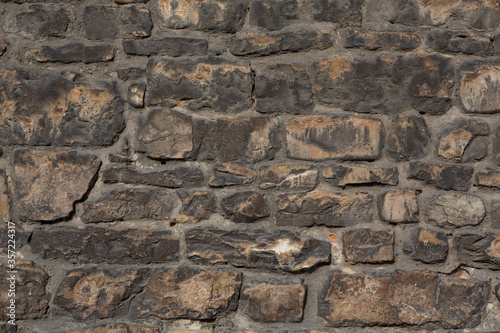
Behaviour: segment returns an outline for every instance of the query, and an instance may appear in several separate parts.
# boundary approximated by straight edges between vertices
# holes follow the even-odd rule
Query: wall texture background
[[[0,235],[2,259],[0,286],[1,332],[144,332],[396,332],[442,330],[457,332],[500,332],[500,36],[500,0],[224,0],[0,0]],[[10,234],[6,220],[16,222],[16,327],[8,324],[7,244]]]

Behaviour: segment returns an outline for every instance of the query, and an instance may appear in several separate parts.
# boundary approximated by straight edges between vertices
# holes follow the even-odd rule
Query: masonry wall
[[[1,221],[0,323],[2,332],[58,333],[145,332],[409,332],[413,331],[500,332],[500,38],[500,0],[195,0],[0,0],[0,213]],[[8,295],[12,267],[16,270],[15,298]],[[8,308],[14,298],[16,307],[14,327]],[[15,258],[9,254],[8,241],[15,239]]]

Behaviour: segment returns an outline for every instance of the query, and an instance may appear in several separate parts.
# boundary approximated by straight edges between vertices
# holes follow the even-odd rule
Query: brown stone
[[[257,172],[247,167],[237,164],[228,162],[220,164],[214,166],[214,177],[209,185],[212,187],[221,187],[233,185],[238,185],[249,184],[256,180],[257,176]]]
[[[7,45],[5,44],[0,43],[0,56],[1,56],[5,53],[7,49]]]
[[[242,292],[242,302],[247,304],[244,312],[253,320],[260,322],[301,322],[303,318],[303,311],[306,294],[306,289],[302,282],[303,281],[284,283],[287,281],[254,281],[246,285]]]
[[[463,234],[455,236],[454,243],[456,244],[458,261],[470,267],[491,269],[498,270],[500,269],[500,234],[486,233],[479,234]]]
[[[373,160],[379,157],[382,147],[382,124],[380,120],[375,118],[349,117],[313,116],[302,116],[291,119],[285,123],[287,147],[287,155],[292,158],[308,160],[319,160],[335,158],[353,160]]]
[[[404,244],[403,251],[408,254],[409,254],[412,259],[426,263],[433,263],[442,262],[446,260],[448,253],[448,249],[449,249],[447,237],[445,233],[441,231],[437,231],[425,228],[415,228],[411,230],[409,238]]]
[[[388,137],[386,143],[388,156],[398,161],[416,159],[424,157],[429,153],[429,143],[431,140],[431,135],[423,116],[412,116],[400,118],[392,127],[388,133]]]
[[[377,263],[394,262],[394,231],[389,231],[365,229],[357,229],[355,230],[346,231],[343,236],[345,258],[347,262],[354,263]]]
[[[140,318],[154,316],[164,319],[182,318],[197,319],[213,319],[222,314],[236,310],[241,284],[241,273],[226,271],[207,270],[195,268],[182,268],[151,271],[149,282],[143,293],[133,300],[131,307],[135,318]]]
[[[266,166],[260,169],[260,182],[259,187],[263,189],[275,188],[286,189],[307,189],[311,190],[316,186],[318,175],[317,169],[311,166],[296,164],[278,164],[276,165]]]
[[[393,32],[381,32],[371,31],[363,32],[353,29],[347,29],[344,44],[345,48],[364,48],[370,50],[389,49],[407,51],[417,48],[420,44],[421,40],[417,35],[409,33]]]
[[[182,114],[168,109],[158,109],[150,111],[148,115],[140,121],[139,128],[137,132],[137,139],[139,142],[139,151],[145,152],[149,157],[157,159],[183,159],[190,156],[190,154],[193,149],[193,126],[191,117]]]
[[[176,218],[176,221],[182,223],[196,223],[209,218],[216,210],[216,198],[214,192],[202,191],[177,191],[182,201],[182,208],[179,214]]]
[[[500,172],[496,169],[486,168],[488,169],[483,169],[478,171],[476,174],[476,184],[480,186],[498,188],[500,188]]]
[[[72,151],[62,151],[16,150],[14,154],[14,170],[13,179],[18,217],[24,221],[50,221],[68,217],[73,210],[74,203],[82,198],[88,190],[96,175],[101,163],[96,156]]]
[[[451,193],[447,194],[437,195],[432,198],[427,206],[427,214],[429,221],[435,222],[440,226],[452,225],[458,227],[473,225],[476,225],[482,222],[486,214],[486,209],[483,201],[480,197],[473,194]]]
[[[125,189],[118,189],[106,192],[99,198],[93,201],[91,200],[84,203],[84,212],[81,218],[85,223],[100,222],[109,222],[125,220],[151,219],[158,220],[162,220],[169,219],[171,210],[175,201],[173,191],[162,190],[154,188],[145,188]]]
[[[145,82],[137,82],[129,85],[127,92],[127,100],[131,106],[135,107],[136,108],[140,108],[144,107],[144,99],[145,93],[147,86]]]
[[[474,168],[470,166],[455,165],[449,164],[433,164],[421,162],[410,162],[410,172],[409,179],[418,179],[442,189],[447,190],[466,191],[470,188],[472,176],[474,171]]]
[[[6,174],[4,170],[0,170],[0,220],[5,221],[10,221],[10,205],[9,194],[7,186],[7,179]]]
[[[478,136],[485,136],[489,134],[489,128],[486,122],[478,120],[467,120],[463,119],[455,122],[450,129],[444,131],[441,136],[437,150],[438,155],[450,161],[458,162],[462,161],[467,148],[471,146],[472,141]],[[483,158],[486,152],[478,155],[476,151],[474,156]]]
[[[348,185],[381,184],[386,185],[398,185],[398,170],[396,167],[388,168],[380,168],[362,167],[353,165],[341,164],[335,164],[323,169],[322,175],[326,180],[334,185],[344,187]]]
[[[419,222],[419,211],[417,195],[421,190],[403,189],[399,189],[386,192],[380,196],[378,202],[379,216],[381,220],[392,223],[398,223]]]
[[[210,265],[228,263],[237,267],[275,269],[294,272],[313,268],[320,264],[330,262],[330,243],[313,238],[303,237],[299,233],[282,230],[271,231],[262,229],[253,229],[228,231],[220,229],[197,228],[187,231],[185,235],[188,259],[201,264]]]
[[[330,227],[343,227],[371,221],[372,215],[373,196],[367,193],[360,192],[355,194],[339,193],[331,193],[316,191],[296,194],[283,194],[278,197],[277,206],[279,210],[276,217],[276,221],[277,225],[290,225],[301,226],[324,225]]]
[[[471,113],[495,113],[500,112],[500,67],[498,64],[485,61],[478,61],[474,62],[468,62],[461,67],[460,88],[459,92],[461,102],[466,112]]]
[[[270,215],[270,210],[264,197],[264,196],[256,192],[250,191],[244,191],[242,192],[237,192],[229,195],[222,198],[221,205],[224,211],[232,221],[237,222],[246,222],[244,223],[252,222]]]

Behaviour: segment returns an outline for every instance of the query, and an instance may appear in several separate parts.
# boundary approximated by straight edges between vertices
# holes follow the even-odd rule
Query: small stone
[[[427,206],[427,215],[430,221],[437,223],[440,226],[452,225],[458,227],[473,225],[476,225],[482,222],[486,214],[486,209],[483,200],[478,196],[471,194],[452,193],[448,194],[437,195],[432,198]]]
[[[190,192],[184,191],[177,191],[182,201],[182,208],[179,214],[176,219],[177,222],[184,223],[196,223],[209,218],[216,210],[216,197],[213,192],[203,191],[194,191]]]
[[[148,85],[144,82],[136,82],[138,83],[133,83],[129,85],[127,93],[127,100],[131,106],[135,107],[136,108],[140,108],[144,107],[144,97],[147,86]]]
[[[500,112],[500,66],[496,62],[482,61],[475,61],[473,62],[466,62],[460,69],[460,88],[459,92],[460,100],[466,112],[471,113],[495,113]]]
[[[407,51],[417,48],[420,44],[421,40],[418,36],[410,33],[390,32],[377,32],[373,31],[363,32],[353,29],[348,29],[346,32],[344,47],[349,48],[364,48],[370,50],[389,49]]]
[[[344,187],[348,185],[382,184],[385,185],[398,185],[398,171],[397,167],[389,168],[379,168],[361,167],[353,165],[339,164],[333,165],[326,168],[322,171],[322,176],[329,182],[336,186]]]
[[[13,180],[15,191],[15,201],[19,218],[23,221],[51,221],[66,218],[73,212],[75,202],[82,199],[89,189],[96,175],[101,163],[94,155],[72,151],[61,151],[16,150],[14,154],[14,169]]]
[[[359,263],[385,263],[394,261],[394,231],[380,231],[368,229],[347,230],[343,236],[344,250],[346,261],[354,264]]]
[[[81,43],[72,42],[59,46],[42,45],[41,49],[33,49],[32,52],[36,61],[41,62],[55,62],[68,63],[81,62],[86,63],[113,61],[115,52],[114,48],[111,44],[89,45],[85,45]]]
[[[478,120],[468,120],[462,119],[455,122],[450,129],[443,131],[438,146],[437,151],[438,155],[448,160],[456,162],[460,162],[465,154],[466,150],[470,147],[472,141],[478,136],[485,136],[489,135],[489,128],[486,122]]]
[[[399,190],[393,190],[385,193],[380,196],[378,202],[379,216],[382,221],[393,223],[404,223],[419,222],[419,209],[417,195],[421,190],[403,189]]]
[[[293,272],[310,269],[320,264],[330,262],[330,244],[325,241],[307,237],[303,237],[297,233],[284,230],[240,229],[229,231],[218,229],[197,228],[186,231],[185,236],[188,259],[200,264],[209,265],[228,263],[236,267],[276,269]]]
[[[380,120],[375,118],[315,116],[302,116],[293,118],[285,123],[287,147],[287,157],[306,160],[319,160],[335,158],[353,160],[373,160],[379,157],[382,147],[382,124]]]
[[[257,192],[249,191],[245,191],[243,192],[238,192],[224,197],[221,202],[222,208],[232,221],[237,222],[242,222],[246,223],[253,222],[262,218],[268,217],[270,214],[270,210],[263,196]]]
[[[7,49],[7,45],[5,44],[0,43],[0,56],[1,56],[5,53]]]
[[[92,325],[92,327],[67,331],[51,331],[54,333],[99,333],[116,332],[139,333],[161,333],[160,328],[147,325],[128,323],[113,323],[111,324]],[[116,0],[116,2],[121,1],[131,1],[129,0]]]
[[[367,193],[360,192],[355,194],[339,193],[332,193],[316,191],[306,193],[290,194],[282,194],[278,197],[277,204],[278,212],[276,216],[276,225],[303,226],[324,225],[328,227],[343,227],[350,226],[365,222],[371,222],[372,214],[373,196]]]
[[[500,234],[486,233],[480,233],[478,234],[466,234],[456,235],[454,241],[457,248],[457,258],[459,262],[468,266],[471,267],[483,269],[491,269],[496,270],[500,269]]]
[[[133,55],[147,56],[156,55],[166,55],[174,57],[183,56],[206,55],[208,51],[208,43],[207,39],[176,37],[166,37],[161,39],[155,38],[151,39],[133,40],[123,40],[123,49],[126,54]]]
[[[427,36],[428,45],[436,51],[441,52],[459,53],[476,55],[481,56],[490,56],[494,55],[493,41],[486,39],[481,39],[472,37],[462,31],[453,31],[447,30],[443,31],[439,30],[430,31]]]
[[[446,260],[448,253],[448,242],[446,234],[441,231],[435,231],[431,229],[423,228],[415,228],[411,230],[409,238],[404,244],[403,251],[408,254],[413,260],[420,261],[427,264],[442,262]]]
[[[496,188],[500,188],[500,172],[496,169],[486,168],[488,169],[483,169],[478,171],[476,174],[476,184],[480,186]]]
[[[259,187],[263,189],[275,188],[296,189],[307,189],[312,190],[316,186],[318,175],[317,169],[312,166],[309,166],[297,164],[279,164],[275,165],[267,166],[260,169],[260,182]]]
[[[145,70],[143,68],[135,67],[121,67],[116,69],[116,72],[119,79],[123,81],[133,80],[137,80],[141,78],[145,74]]]
[[[238,164],[228,162],[220,164],[214,166],[214,176],[213,180],[208,184],[212,187],[221,187],[233,185],[238,185],[249,184],[256,180],[257,176],[257,172],[251,169]]]
[[[494,133],[492,147],[492,157],[493,161],[496,165],[500,165],[500,126],[495,129]]]
[[[246,304],[245,313],[254,321],[267,323],[280,322],[301,322],[303,318],[304,307],[306,295],[306,289],[302,281],[285,283],[283,280],[273,281],[265,280],[267,281],[253,281],[244,286],[242,293],[242,302]]]
[[[409,178],[421,180],[428,184],[430,184],[442,189],[447,190],[466,191],[470,188],[472,176],[474,171],[474,167],[448,164],[433,164],[421,162],[410,162],[410,174]]]
[[[102,179],[104,183],[121,183],[159,186],[163,187],[176,188],[186,186],[201,186],[204,182],[204,176],[202,170],[185,166],[178,167],[160,171],[143,173],[132,167],[111,166],[104,168],[102,175]]]
[[[336,23],[340,24],[341,27],[354,26],[360,26],[362,20],[364,0],[340,0],[336,1],[324,0],[313,0],[313,15],[315,20]]]
[[[152,219],[155,220],[168,220],[175,200],[173,192],[154,188],[138,188],[136,189],[119,189],[110,191],[105,193],[99,198],[93,201],[91,200],[84,203],[84,212],[81,218],[83,222],[87,223],[100,222],[109,222],[127,220]]]
[[[4,170],[0,170],[0,219],[3,221],[11,221],[10,212],[10,205],[9,192],[7,186],[7,178],[6,174]],[[0,236],[5,234],[4,233],[0,233]]]
[[[119,33],[119,28],[120,26],[118,21],[119,9],[115,7],[105,6],[88,6],[84,8],[83,19],[85,29],[86,37],[92,40],[97,40],[114,39]]]
[[[298,10],[298,5],[297,0],[256,0],[251,2],[249,17],[249,20],[251,25],[264,28],[268,30],[279,30],[290,24],[289,21],[297,18]]]
[[[120,24],[119,28],[121,33],[120,35],[124,37],[150,37],[153,24],[152,23],[150,10],[148,8],[140,6],[128,6],[122,8],[120,12]]]
[[[428,145],[431,140],[431,135],[424,118],[421,116],[409,116],[407,117],[401,118],[396,122],[388,133],[388,137],[386,143],[388,156],[397,161],[402,161],[423,158],[429,153]]]
[[[62,8],[42,6],[43,5],[31,5],[28,10],[19,11],[16,17],[16,26],[18,31],[25,35],[27,35],[32,38],[49,37],[64,37],[70,23],[70,19],[67,11]]]
[[[126,153],[110,153],[108,156],[109,161],[115,163],[124,163],[129,164],[134,162],[133,158],[130,156],[129,156],[128,152],[124,152]]]

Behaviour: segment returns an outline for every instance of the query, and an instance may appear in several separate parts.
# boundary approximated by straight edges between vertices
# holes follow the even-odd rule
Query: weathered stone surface
[[[13,176],[15,199],[19,218],[23,221],[50,221],[68,217],[73,210],[73,204],[82,198],[88,190],[99,168],[101,163],[96,156],[72,151],[62,151],[16,150],[14,154],[14,172]]]
[[[276,145],[275,134],[276,126],[264,117],[241,117],[236,119],[224,118],[204,121],[197,126],[194,143],[198,153],[198,158],[202,160],[212,160],[214,159],[226,162],[229,161],[240,161],[255,162],[273,158]]]
[[[193,28],[197,30],[208,30],[233,33],[242,27],[244,23],[244,19],[249,5],[250,0],[211,0],[193,3],[191,0],[159,0],[158,4],[161,14],[165,21],[168,28],[180,29],[187,28]]]
[[[427,206],[427,214],[429,221],[435,222],[440,226],[444,226],[448,224],[459,227],[471,225],[476,225],[482,222],[486,214],[486,209],[483,201],[480,197],[473,194],[450,193],[448,194],[437,195],[432,198]]]
[[[189,107],[189,109],[196,110],[203,108],[209,108],[223,112],[240,112],[250,107],[252,103],[253,74],[248,66],[241,66],[214,58],[196,61],[190,60],[150,59],[148,63],[148,87],[147,105],[172,104]]]
[[[76,269],[68,272],[58,289],[57,293],[53,301],[54,305],[64,310],[74,318],[80,320],[87,320],[109,318],[122,315],[127,313],[129,308],[130,298],[143,290],[146,271],[134,269],[104,269],[94,267],[86,269]]]
[[[145,73],[145,69],[137,67],[120,67],[115,70],[119,79],[124,81],[133,80],[138,80],[142,78]]]
[[[17,70],[4,70],[0,75],[0,95],[4,96],[0,102],[0,107],[3,111],[0,117],[0,144],[19,144],[42,145],[56,144],[68,146],[73,145],[81,145],[104,146],[111,145],[116,139],[119,132],[124,128],[123,103],[116,90],[114,82],[103,81],[91,84],[76,80],[73,74],[59,75],[48,72],[30,71],[29,73]]]
[[[492,141],[492,158],[493,162],[497,165],[500,165],[500,126],[495,129]]]
[[[417,195],[421,191],[410,189],[399,189],[397,190],[393,190],[386,192],[379,196],[378,201],[379,216],[381,220],[392,223],[404,223],[419,222],[419,211]]]
[[[228,162],[226,163],[218,164],[214,166],[214,177],[209,185],[212,187],[221,187],[233,185],[238,185],[249,184],[256,180],[257,176],[257,172],[247,167],[237,164]]]
[[[431,139],[431,135],[424,118],[421,116],[407,116],[409,117],[400,118],[392,127],[388,134],[386,142],[387,150],[387,155],[393,159],[400,161],[416,159],[424,157],[429,153],[428,145]]]
[[[290,31],[282,32],[251,34],[241,35],[233,37],[229,42],[229,49],[232,54],[238,56],[252,55],[261,56],[266,56],[272,54],[281,53],[296,52],[311,49],[323,50],[333,46],[332,33],[327,31],[299,30],[292,32]]]
[[[480,186],[498,188],[500,188],[500,173],[497,169],[487,168],[488,169],[483,169],[478,171],[476,174],[476,181],[475,183]]]
[[[457,258],[459,262],[471,267],[493,269],[497,270],[500,269],[500,234],[486,233],[480,234],[464,234],[455,236],[454,242],[457,248]]]
[[[76,264],[91,263],[128,264],[134,263],[142,264],[174,261],[178,258],[179,246],[179,238],[175,236],[170,231],[150,229],[118,228],[105,228],[87,227],[83,228],[73,227],[59,227],[57,228],[40,228],[34,229],[29,242],[32,252],[38,254],[45,259],[64,259]]]
[[[126,220],[148,219],[161,220],[168,219],[175,199],[174,198],[173,192],[155,188],[139,188],[135,189],[119,189],[104,193],[101,197],[95,200],[91,200],[84,203],[84,212],[81,218],[85,223],[98,222],[108,222]]]
[[[114,39],[119,33],[119,22],[118,24],[119,9],[115,7],[105,6],[88,6],[84,8],[83,19],[87,39],[95,40]]]
[[[182,208],[179,214],[175,220],[181,223],[195,223],[209,218],[211,214],[216,211],[216,198],[214,192],[202,191],[177,191],[182,201]]]
[[[104,183],[118,183],[137,184],[159,186],[163,187],[176,188],[186,186],[197,186],[202,185],[204,181],[204,177],[203,173],[200,169],[184,166],[169,169],[161,171],[143,173],[131,167],[110,166],[103,169],[102,179]]]
[[[318,21],[324,21],[338,23],[343,27],[350,26],[360,26],[362,19],[362,9],[364,4],[364,0],[341,0],[337,1],[323,0],[314,0],[313,5],[314,6],[313,13],[314,19]]]
[[[454,278],[441,278],[435,273],[427,271],[397,271],[388,275],[356,274],[348,274],[334,271],[328,280],[319,299],[318,314],[326,319],[330,325],[338,326],[353,325],[426,325],[430,327],[459,328],[476,326],[484,313],[490,289],[490,283],[473,280],[465,280]]]
[[[125,152],[121,153],[110,153],[108,156],[109,161],[115,163],[126,163],[128,164],[133,162],[134,161],[130,155],[129,156],[128,152]]]
[[[221,205],[226,215],[234,222],[243,222],[245,223],[252,222],[270,215],[270,210],[264,197],[259,193],[252,191],[244,191],[242,192],[237,192],[229,195],[222,198]]]
[[[0,215],[0,244],[4,244],[4,248],[0,248],[0,254],[5,255],[6,259],[10,249],[12,251],[12,247],[9,247],[9,244],[13,246],[15,245],[15,250],[19,249],[29,242],[27,241],[31,235],[31,232],[26,232],[20,223],[11,222],[13,220],[6,218],[2,218]]]
[[[140,3],[146,3],[150,1],[148,0],[116,0],[114,1],[118,4],[123,4]]]
[[[473,167],[468,166],[445,164],[433,164],[421,162],[410,162],[410,173],[409,178],[416,179],[424,181],[428,184],[430,184],[442,189],[446,190],[467,191],[470,187],[472,176],[474,169]]]
[[[398,185],[398,171],[397,167],[380,168],[362,167],[354,165],[340,164],[327,166],[322,172],[322,176],[329,182],[337,186],[344,187],[348,185],[378,184],[393,185]]]
[[[401,0],[397,1],[391,0],[365,0],[365,14],[363,18],[363,26],[365,29],[378,30],[394,30],[395,26],[402,24],[406,26],[413,26],[420,23],[419,7],[417,1],[413,0]]]
[[[113,324],[92,325],[88,325],[92,327],[72,330],[70,331],[65,330],[64,333],[111,333],[123,333],[159,333],[161,332],[159,327],[152,327],[148,325],[137,324],[131,323],[111,323]],[[63,333],[63,331],[52,332],[55,333]],[[115,0],[118,1],[125,1],[123,0]]]
[[[185,234],[188,258],[193,261],[202,264],[217,264],[228,263],[237,267],[276,269],[294,272],[312,268],[322,263],[330,262],[330,246],[328,242],[312,238],[303,237],[297,233],[284,230],[269,231],[262,229],[254,229],[226,231],[227,230],[202,228],[189,230]]]
[[[217,316],[236,309],[241,285],[241,273],[226,271],[206,270],[184,267],[175,269],[157,270],[151,272],[149,282],[143,293],[134,300],[131,306],[134,310],[133,315],[137,318],[156,316],[163,319],[179,318],[200,319],[215,319]]]
[[[283,112],[295,114],[306,114],[311,113],[313,106],[312,84],[308,75],[306,67],[302,65],[277,64],[262,69],[256,72],[255,84],[256,110],[262,113]]]
[[[2,43],[0,43],[0,56],[1,56],[5,53],[7,49],[7,45]]]
[[[471,113],[495,113],[500,112],[500,64],[487,61],[466,62],[460,69],[460,87],[459,92],[460,100],[466,112]]]
[[[208,42],[206,39],[196,38],[172,37],[137,40],[127,40],[123,41],[123,49],[125,53],[132,55],[150,56],[153,55],[166,55],[175,57],[182,56],[207,55],[208,49]]]
[[[39,5],[33,5],[25,10],[19,11],[16,17],[16,26],[18,31],[22,34],[32,38],[49,37],[64,37],[65,34],[70,22],[70,19],[68,13],[65,9],[56,7],[50,7]]]
[[[301,322],[303,318],[303,311],[306,295],[306,289],[301,280],[295,281],[287,281],[279,280],[273,281],[267,280],[265,281],[252,281],[246,284],[242,292],[242,301],[245,305],[245,312],[252,320],[260,322]]]
[[[492,201],[491,208],[491,215],[492,227],[495,228],[499,228],[500,230],[500,201],[494,200],[496,201]]]
[[[193,149],[193,126],[191,117],[168,109],[157,109],[150,111],[148,115],[139,121],[139,129],[137,132],[137,138],[140,145],[138,150],[144,152],[150,157],[156,159],[183,159],[190,156],[190,154]]]
[[[32,262],[22,261],[18,260],[15,265],[15,270],[17,270],[17,274],[15,274],[15,287],[12,288],[11,283],[12,280],[7,280],[12,276],[9,273],[10,268],[6,265],[0,263],[0,289],[3,291],[0,296],[0,307],[5,310],[0,313],[0,321],[6,321],[13,319],[8,316],[11,297],[8,296],[9,290],[14,289],[15,297],[15,321],[17,325],[19,319],[33,319],[43,317],[47,311],[51,295],[46,289],[49,278],[48,274],[41,269],[34,266]],[[4,243],[6,248],[8,243]]]
[[[443,232],[425,228],[415,228],[410,231],[409,239],[404,243],[403,250],[405,253],[409,254],[412,259],[426,263],[433,263],[442,262],[446,260],[448,253],[448,242],[446,234]]]
[[[324,225],[330,227],[341,227],[350,226],[365,222],[370,222],[372,217],[373,196],[367,193],[360,192],[355,194],[333,193],[314,191],[313,192],[296,194],[283,194],[279,196],[277,202],[278,212],[276,218],[277,225],[290,225],[301,226]]]
[[[131,106],[135,107],[136,108],[140,108],[144,107],[144,98],[147,85],[145,82],[137,82],[129,85],[127,92],[127,100]]]
[[[421,40],[417,35],[408,33],[394,32],[380,32],[372,31],[364,32],[353,29],[348,29],[345,36],[344,47],[349,48],[364,48],[370,50],[389,49],[407,51],[417,48],[420,44]]]
[[[366,56],[354,57],[337,55],[314,62],[312,66],[315,94],[319,102],[330,104],[349,110],[366,113],[376,112],[394,114],[410,108],[415,108],[422,112],[433,114],[441,114],[447,111],[451,106],[451,91],[454,81],[454,70],[450,59],[436,54],[432,55],[421,54],[416,56]]]
[[[251,2],[251,5],[249,15],[249,21],[251,25],[264,28],[268,30],[279,30],[290,24],[289,20],[296,19],[298,12],[298,5],[297,0],[257,0]]]
[[[263,167],[259,170],[260,176],[260,182],[259,187],[263,189],[275,188],[288,189],[307,189],[312,190],[316,185],[318,177],[318,171],[314,166],[297,164],[277,164]]]
[[[365,229],[359,229],[346,231],[343,236],[345,258],[347,262],[355,263],[377,263],[394,262],[394,232],[381,230],[380,231],[363,228]]]
[[[11,221],[10,216],[10,203],[9,192],[7,186],[7,179],[6,174],[4,170],[0,170],[0,219],[2,222],[7,221]],[[4,225],[4,223],[1,224]]]
[[[86,63],[99,62],[105,62],[113,60],[115,51],[113,46],[110,44],[86,45],[76,42],[72,42],[59,46],[44,45],[39,49],[33,49],[32,52],[36,61],[41,62],[58,62],[67,63],[82,62]]]
[[[462,31],[438,30],[433,30],[427,34],[427,41],[431,48],[439,52],[462,53],[483,56],[492,56],[494,52],[493,42],[488,39],[481,39],[472,37]]]
[[[148,8],[140,6],[128,6],[120,9],[120,20],[119,18],[121,36],[126,37],[150,37],[153,24],[152,23],[150,10]]]
[[[373,160],[379,157],[382,147],[382,122],[377,118],[316,116],[313,116],[306,116],[296,117],[290,120],[285,123],[287,147],[287,155],[292,158],[308,160],[318,160],[334,158],[353,160]]]
[[[485,136],[489,134],[489,128],[486,122],[479,120],[470,120],[462,119],[455,122],[447,129],[443,131],[437,148],[438,155],[450,161],[459,162],[462,160],[467,148],[469,148],[472,141],[478,136]],[[474,152],[473,154],[469,153],[468,156],[478,157],[483,156],[487,153],[485,152]]]

